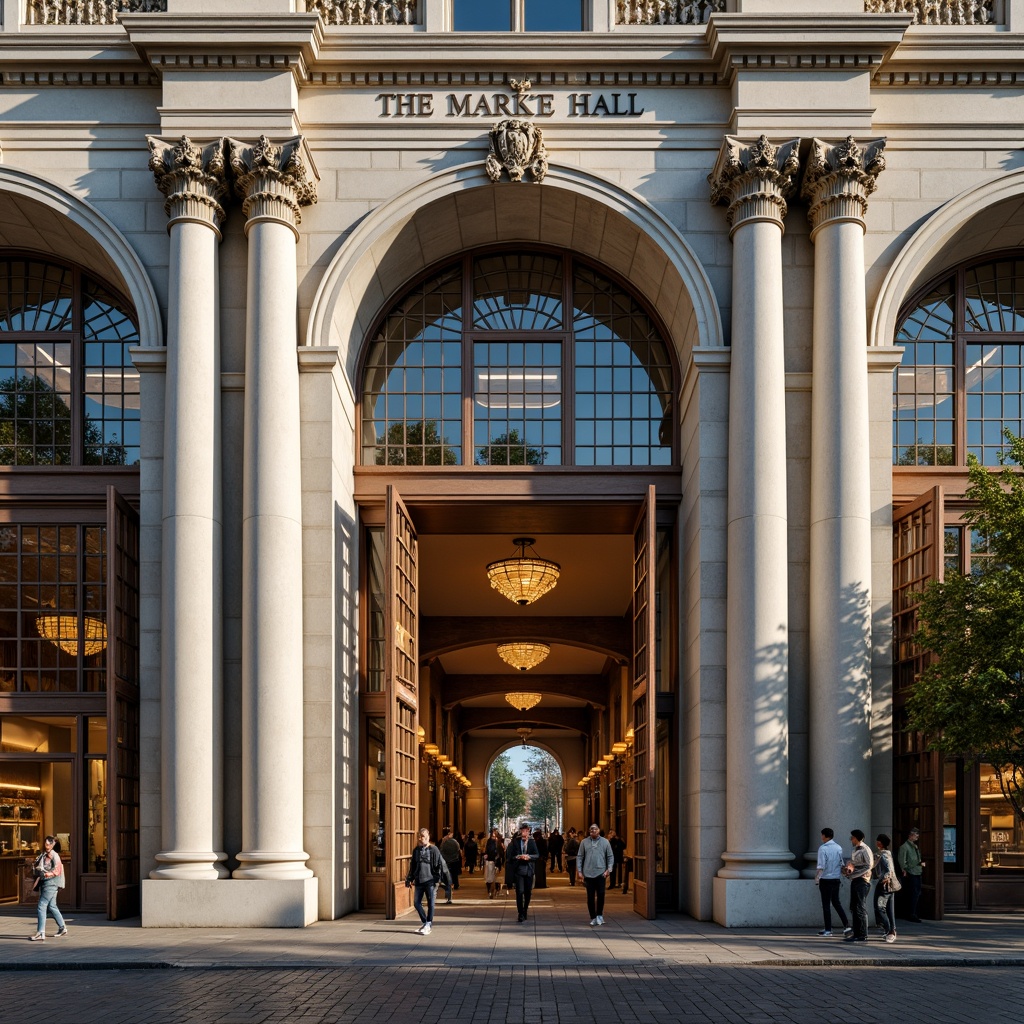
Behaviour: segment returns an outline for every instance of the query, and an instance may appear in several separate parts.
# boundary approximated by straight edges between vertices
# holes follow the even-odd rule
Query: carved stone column
[[[738,925],[755,903],[764,901],[763,888],[718,885],[728,880],[776,880],[796,877],[788,845],[788,609],[787,490],[782,255],[783,220],[798,168],[798,139],[775,146],[763,135],[753,143],[727,136],[710,181],[712,203],[727,203],[733,250],[732,326],[729,407],[727,550],[727,703],[726,850],[715,888],[715,919]]]
[[[301,207],[316,202],[315,183],[307,178],[308,156],[301,136],[276,144],[263,137],[253,146],[229,139],[231,167],[247,219],[248,267],[243,466],[242,758],[243,846],[235,879],[310,879],[302,839],[303,731],[300,422],[296,325],[297,279],[295,247]]]
[[[835,827],[838,842],[853,828],[871,830],[871,519],[866,301],[863,239],[868,196],[876,189],[876,177],[884,168],[884,139],[859,145],[851,136],[837,146],[814,139],[801,193],[808,201],[814,248],[813,380],[811,412],[809,742],[810,757],[808,873],[812,874],[821,827]]]
[[[224,140],[199,146],[183,136],[175,143],[150,136],[150,167],[166,200],[170,236],[162,528],[161,717],[161,809],[162,849],[152,879],[213,879],[225,877],[222,820],[222,519],[217,247],[225,214],[221,203],[227,191]]]

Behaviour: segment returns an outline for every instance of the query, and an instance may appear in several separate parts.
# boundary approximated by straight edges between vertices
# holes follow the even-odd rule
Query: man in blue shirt
[[[818,852],[815,882],[819,889],[824,922],[824,928],[817,934],[824,936],[832,936],[831,907],[835,908],[843,925],[844,934],[852,934],[848,918],[839,898],[844,858],[842,848],[835,842],[833,829],[826,827],[821,830],[821,844]]]

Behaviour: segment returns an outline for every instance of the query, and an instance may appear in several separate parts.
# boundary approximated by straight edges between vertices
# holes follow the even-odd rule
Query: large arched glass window
[[[139,342],[135,317],[127,303],[98,281],[74,267],[32,256],[0,256],[0,466],[138,465],[139,458],[139,378],[127,351]]]
[[[1003,429],[1022,433],[1022,349],[1024,345],[1024,254],[965,265],[921,292],[900,318],[895,341],[906,349],[895,375],[893,441],[894,465],[964,466],[969,452],[984,465],[996,465],[1004,444]]]
[[[362,459],[364,465],[568,465],[587,466],[668,465],[672,460],[672,418],[673,368],[669,350],[653,320],[629,292],[600,271],[574,258],[543,251],[504,251],[468,256],[434,273],[406,293],[383,317],[368,347],[363,376]]]

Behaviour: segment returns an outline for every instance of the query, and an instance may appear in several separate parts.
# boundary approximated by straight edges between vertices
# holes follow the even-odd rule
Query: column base
[[[819,892],[812,880],[796,878],[790,879],[743,879],[715,877],[713,881],[713,921],[725,927],[822,927],[822,915]]]
[[[196,880],[143,879],[142,884],[142,926],[167,928],[190,927],[271,928],[301,928],[317,921],[318,880],[314,878],[279,880]]]
[[[158,853],[155,858],[161,865],[149,873],[151,879],[192,881],[224,879],[229,877],[229,873],[224,863],[227,859],[226,852],[198,852],[174,850]]]

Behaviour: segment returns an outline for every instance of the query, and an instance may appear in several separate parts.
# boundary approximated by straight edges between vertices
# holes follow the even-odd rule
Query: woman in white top
[[[64,871],[60,856],[56,849],[56,838],[50,834],[44,841],[44,849],[35,860],[34,867],[39,895],[37,907],[37,932],[30,937],[30,941],[44,941],[47,910],[51,913],[58,927],[57,936],[62,937],[69,934],[65,922],[57,906],[57,896],[60,888],[64,888]]]

